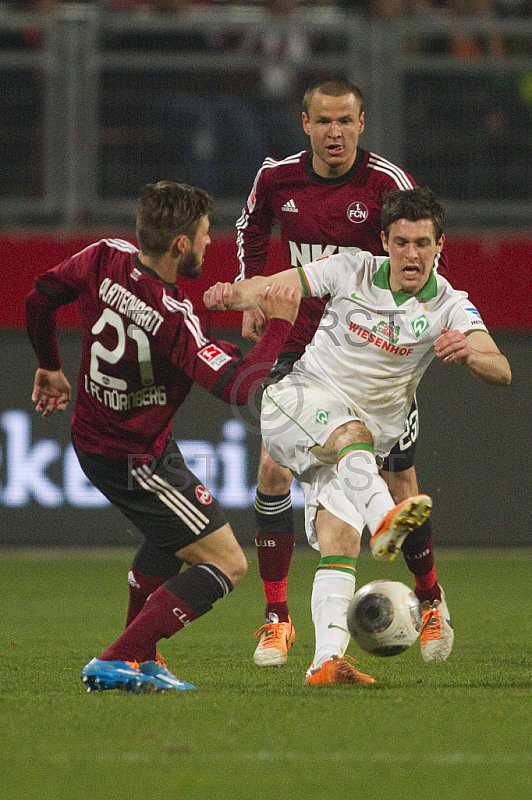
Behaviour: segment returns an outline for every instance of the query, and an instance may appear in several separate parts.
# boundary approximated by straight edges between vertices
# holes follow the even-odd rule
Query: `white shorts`
[[[336,466],[323,464],[309,450],[316,445],[323,446],[334,431],[347,422],[358,420],[342,401],[313,384],[307,383],[304,378],[291,374],[276,384],[266,387],[263,394],[261,416],[261,431],[264,444],[271,457],[280,465],[290,469],[300,484],[305,498],[305,527],[308,540],[313,548],[318,549],[315,521],[316,513],[320,504],[334,515],[362,532],[364,525],[363,519],[352,502],[347,499],[338,482]]]

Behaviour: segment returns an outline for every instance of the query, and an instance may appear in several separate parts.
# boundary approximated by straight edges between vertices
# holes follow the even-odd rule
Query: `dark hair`
[[[417,187],[412,189],[389,192],[386,196],[381,210],[381,227],[387,239],[391,225],[401,219],[405,219],[412,222],[420,220],[430,219],[433,223],[435,239],[437,243],[443,234],[443,221],[445,213],[445,207],[436,201],[434,194],[428,187]]]
[[[136,212],[136,235],[141,251],[151,256],[160,256],[167,252],[174,238],[182,234],[194,239],[201,218],[212,211],[213,200],[204,190],[187,184],[168,181],[160,181],[154,184],[147,184],[142,188]]]
[[[311,102],[314,95],[318,92],[328,96],[339,97],[346,94],[353,94],[358,102],[361,114],[364,110],[365,106],[365,100],[361,90],[356,84],[345,78],[332,76],[320,79],[306,89],[303,99],[303,111],[308,115]]]

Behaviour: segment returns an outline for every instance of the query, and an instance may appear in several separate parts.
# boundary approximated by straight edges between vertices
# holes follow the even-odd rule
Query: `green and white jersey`
[[[391,291],[389,283],[389,259],[362,252],[355,254],[343,253],[312,262],[299,269],[304,295],[309,296],[330,296],[320,326],[302,357],[294,366],[293,374],[309,379],[342,400],[352,412],[366,424],[374,437],[376,453],[387,453],[403,433],[406,419],[418,384],[425,370],[435,356],[433,344],[445,328],[466,333],[486,329],[478,311],[470,302],[466,293],[453,289],[447,280],[433,272],[422,290],[415,296]]]

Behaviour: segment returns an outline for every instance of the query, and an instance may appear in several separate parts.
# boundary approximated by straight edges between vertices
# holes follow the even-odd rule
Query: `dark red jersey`
[[[240,270],[237,280],[261,274],[265,266],[270,238],[275,222],[279,221],[283,255],[282,261],[275,266],[275,271],[304,265],[319,258],[339,252],[365,250],[377,255],[384,255],[380,235],[380,214],[385,195],[391,190],[407,190],[417,185],[408,173],[385,159],[365,149],[358,148],[356,160],[350,171],[339,178],[327,179],[319,176],[312,170],[312,151],[304,151],[279,161],[267,157],[258,173],[245,207],[237,223],[237,241]],[[302,352],[312,337],[321,318],[325,301],[306,298],[301,304],[298,318],[286,342],[285,350]]]
[[[291,327],[288,321],[277,319],[271,321],[261,342],[244,359],[231,343],[211,339],[206,335],[190,301],[180,288],[166,283],[154,272],[141,264],[135,246],[119,238],[96,242],[40,276],[27,299],[28,333],[41,367],[51,370],[59,369],[60,363],[55,332],[55,311],[60,306],[78,299],[82,317],[82,351],[72,426],[73,439],[80,448],[89,452],[120,458],[132,454],[161,455],[170,433],[174,415],[195,382],[227,402],[246,403],[251,388],[267,375]]]

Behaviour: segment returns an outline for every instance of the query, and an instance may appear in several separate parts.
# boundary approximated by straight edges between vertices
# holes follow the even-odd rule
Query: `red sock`
[[[288,621],[289,611],[287,601],[287,578],[294,547],[295,539],[295,533],[273,533],[266,536],[258,534],[255,540],[257,546],[259,570],[260,575],[263,581],[263,587],[266,600],[265,615],[267,620],[270,613],[276,614],[280,622]]]
[[[170,578],[150,595],[137,615],[119,638],[99,657],[103,660],[136,661],[141,662],[154,659],[156,655],[156,644],[162,638],[169,638],[185,626],[210,610],[215,602],[233,589],[233,584],[226,574],[213,563],[201,563],[190,567],[184,572]]]
[[[126,627],[130,624],[140,611],[150,594],[171,577],[179,574],[184,562],[170,551],[164,550],[144,538],[134,557],[128,577],[129,589],[129,603],[126,623]]]
[[[122,634],[99,658],[108,661],[136,661],[140,662],[155,659],[156,655],[156,644],[162,638],[168,638],[197,618],[198,614],[180,598],[161,585],[151,595],[135,618]]]
[[[255,540],[257,547],[259,572],[263,582],[263,587],[266,600],[265,615],[267,620],[270,613],[275,614],[280,622],[288,622],[289,612],[287,601],[287,579],[295,542],[294,519],[290,491],[281,495],[268,495],[257,490],[254,504],[257,529]]]
[[[408,536],[402,547],[402,553],[408,568],[414,576],[415,584],[414,591],[420,602],[428,601],[432,603],[436,599],[441,600],[441,591],[437,579],[433,547],[432,525],[430,519],[420,526],[418,530]]]
[[[137,570],[131,569],[128,574],[129,594],[129,599],[126,623],[126,627],[132,622],[141,610],[149,596],[160,586],[165,582],[166,578],[143,574]]]

